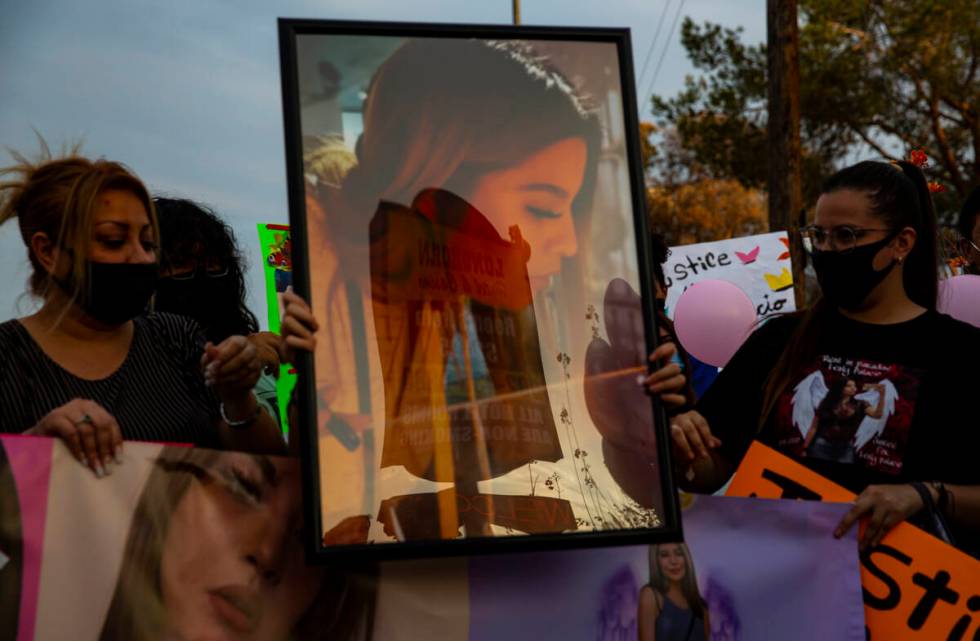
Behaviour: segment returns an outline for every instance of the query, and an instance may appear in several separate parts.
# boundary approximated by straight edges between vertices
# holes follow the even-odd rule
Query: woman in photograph
[[[959,548],[980,553],[980,469],[974,460],[980,441],[963,417],[974,416],[980,354],[980,330],[937,311],[938,274],[936,216],[922,170],[913,164],[866,161],[838,171],[825,182],[815,208],[814,223],[802,231],[823,295],[805,311],[774,318],[757,329],[730,361],[693,411],[674,417],[671,427],[680,483],[693,491],[717,491],[738,465],[753,439],[780,449],[779,435],[794,431],[792,412],[784,411],[798,383],[822,363],[870,364],[874,371],[892,371],[901,376],[906,392],[900,435],[893,429],[872,455],[841,461],[803,455],[787,446],[784,451],[818,473],[858,494],[854,507],[841,522],[834,535],[841,536],[861,517],[869,518],[860,546],[876,545],[892,527],[922,512],[929,497],[948,520]],[[860,411],[845,398],[857,389],[845,382],[839,400],[822,406],[823,416]]]
[[[153,205],[144,184],[124,166],[108,160],[91,160],[72,154],[65,158],[34,163],[18,156],[19,163],[1,172],[9,179],[0,184],[0,224],[16,217],[31,266],[30,292],[43,303],[36,313],[0,324],[0,431],[61,438],[74,455],[101,477],[119,460],[123,439],[164,441],[261,452],[281,452],[285,447],[275,421],[258,406],[252,391],[262,366],[256,349],[242,335],[230,336],[218,344],[208,343],[193,320],[168,314],[146,314],[158,277],[158,225]]]
[[[362,573],[309,566],[305,564],[302,541],[302,509],[299,460],[186,448],[164,448],[145,485],[131,523],[122,568],[100,638],[104,641],[213,638],[258,641],[368,640],[373,623],[375,580],[371,570]]]
[[[356,146],[357,163],[336,186],[321,181],[308,188],[310,269],[317,277],[310,302],[326,333],[315,356],[319,404],[333,418],[320,421],[334,466],[323,474],[363,479],[363,485],[346,485],[365,498],[362,506],[331,504],[340,513],[372,513],[373,457],[359,451],[361,425],[370,425],[373,408],[383,408],[387,420],[381,467],[403,465],[415,477],[467,485],[476,494],[476,481],[501,475],[533,460],[558,460],[557,437],[489,448],[480,431],[498,413],[490,400],[484,417],[475,416],[474,401],[510,393],[524,415],[540,417],[541,431],[555,433],[555,422],[545,391],[537,306],[560,273],[572,268],[587,239],[600,147],[600,123],[565,77],[524,43],[435,38],[407,41],[381,64],[369,85],[363,111],[363,131]],[[439,430],[476,435],[454,449]],[[443,426],[438,416],[447,407],[462,407]],[[489,534],[488,523],[469,523],[468,533]],[[459,535],[450,517],[444,536]]]
[[[882,417],[886,398],[884,384],[865,384],[864,389],[878,392],[878,402],[873,406],[867,401],[855,398],[859,391],[857,382],[853,378],[843,377],[834,383],[816,409],[814,419],[803,444],[807,456],[851,464],[858,462],[854,442],[854,438],[862,421],[867,417],[878,419]]]
[[[638,615],[639,641],[708,641],[710,637],[710,625],[706,603],[698,589],[697,580],[689,549],[685,543],[670,543],[649,546],[649,560],[650,582],[640,590]]]

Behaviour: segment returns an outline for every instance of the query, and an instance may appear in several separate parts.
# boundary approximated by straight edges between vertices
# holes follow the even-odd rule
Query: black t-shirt
[[[215,426],[219,417],[217,396],[205,385],[200,369],[200,360],[205,340],[199,326],[190,319],[166,313],[156,313],[134,319],[134,333],[129,353],[121,366],[111,376],[98,380],[84,380],[68,372],[47,356],[19,321],[11,320],[0,324],[0,423],[0,433],[19,433],[31,428],[50,411],[76,398],[93,399],[115,417],[125,440],[142,440],[192,444],[205,447],[217,447],[219,443]]]
[[[795,374],[761,430],[757,431],[765,382],[800,320],[798,315],[779,317],[764,324],[746,341],[697,405],[722,443],[722,454],[737,464],[754,438],[798,460],[812,470],[858,493],[871,484],[937,480],[953,484],[980,484],[980,411],[976,400],[980,392],[980,329],[930,310],[911,321],[888,325],[875,325],[854,321],[834,312],[816,338],[816,357]]]

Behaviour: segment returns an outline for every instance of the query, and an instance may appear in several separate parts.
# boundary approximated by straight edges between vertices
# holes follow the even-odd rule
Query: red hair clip
[[[928,182],[928,188],[930,193],[941,193],[947,190],[945,186],[937,182]]]
[[[922,169],[928,166],[928,157],[924,150],[919,149],[917,150],[912,150],[909,155],[909,162],[915,165],[919,168]]]

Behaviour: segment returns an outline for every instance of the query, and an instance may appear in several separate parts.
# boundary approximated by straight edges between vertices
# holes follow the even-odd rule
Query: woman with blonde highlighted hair
[[[122,164],[102,159],[93,161],[72,153],[66,158],[33,162],[15,155],[19,163],[0,172],[8,179],[0,184],[0,224],[16,217],[31,266],[30,293],[41,300],[40,309],[33,315],[0,323],[0,431],[60,438],[77,458],[101,477],[120,461],[123,439],[163,441],[277,453],[284,447],[274,420],[258,407],[251,390],[261,371],[256,351],[243,336],[233,336],[216,345],[206,343],[199,328],[189,319],[168,314],[146,313],[158,278],[158,226],[153,204],[143,183]]]
[[[639,641],[705,641],[710,638],[710,626],[706,603],[699,591],[693,563],[689,549],[685,543],[670,543],[650,546],[649,555],[650,582],[640,590],[638,618]]]

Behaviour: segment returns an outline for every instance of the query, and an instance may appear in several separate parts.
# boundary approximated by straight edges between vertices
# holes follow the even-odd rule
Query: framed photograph
[[[279,25],[295,291],[309,300],[320,327],[313,357],[297,364],[300,378],[294,403],[304,467],[307,544],[314,559],[389,558],[653,542],[679,539],[681,530],[669,459],[666,417],[640,386],[657,334],[628,30],[342,22],[281,19]]]

